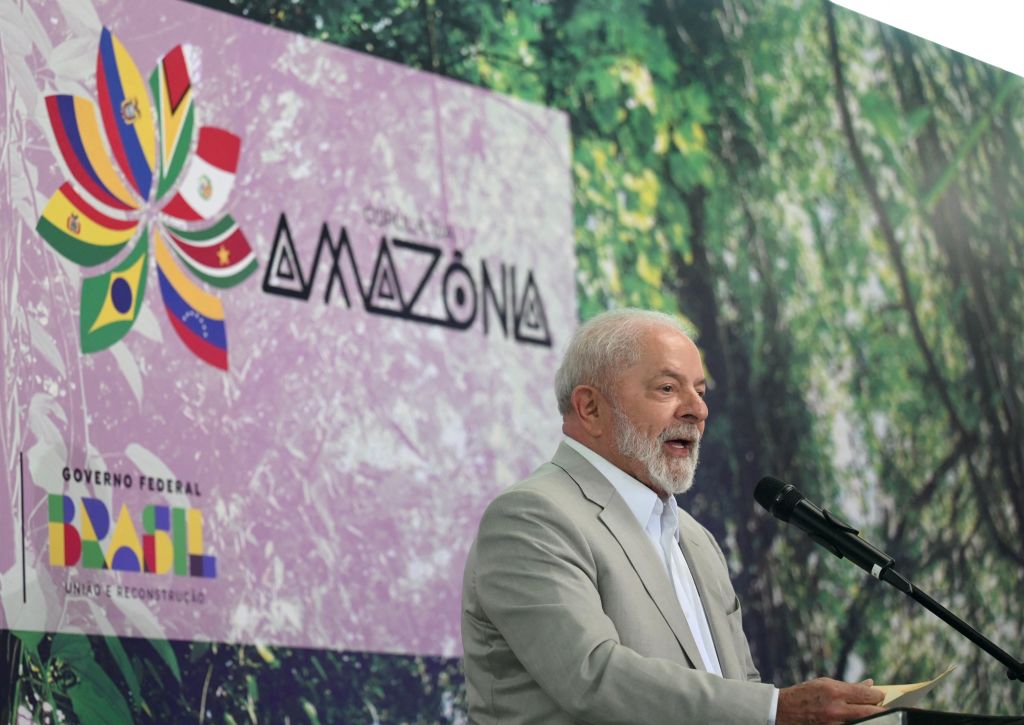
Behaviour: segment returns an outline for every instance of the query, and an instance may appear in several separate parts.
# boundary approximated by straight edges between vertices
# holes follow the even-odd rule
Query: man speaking
[[[865,683],[853,684],[823,678],[782,689],[760,682],[742,627],[740,607],[729,578],[724,556],[710,533],[677,506],[673,495],[687,490],[692,483],[707,415],[703,366],[698,349],[673,317],[643,310],[619,310],[601,314],[578,329],[556,374],[555,389],[565,437],[551,461],[498,496],[486,510],[467,562],[463,584],[462,627],[470,718],[472,723],[758,723],[837,723],[878,713],[882,692]]]

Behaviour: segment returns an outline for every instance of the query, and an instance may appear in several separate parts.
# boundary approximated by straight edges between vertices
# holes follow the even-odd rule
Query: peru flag
[[[197,150],[176,194],[162,210],[166,214],[185,221],[199,221],[212,219],[222,211],[227,202],[234,183],[240,152],[240,137],[220,128],[205,126],[200,128]]]

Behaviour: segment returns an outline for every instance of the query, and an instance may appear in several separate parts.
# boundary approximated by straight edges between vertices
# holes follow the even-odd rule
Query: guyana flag
[[[140,241],[124,261],[108,273],[84,279],[81,292],[80,323],[82,349],[86,354],[106,349],[121,339],[130,330],[136,319],[144,296],[148,255],[148,232],[144,229]]]
[[[193,97],[189,64],[183,47],[179,45],[166,54],[158,63],[150,78],[150,85],[156,105],[159,143],[158,147],[160,162],[159,177],[156,198],[162,198],[173,186],[185,165],[194,135],[194,118]]]

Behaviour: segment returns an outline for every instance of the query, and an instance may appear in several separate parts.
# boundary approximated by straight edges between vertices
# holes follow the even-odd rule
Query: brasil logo
[[[202,510],[151,505],[144,506],[141,519],[143,534],[140,539],[127,507],[123,503],[115,524],[105,503],[96,498],[82,497],[78,506],[71,496],[50,494],[48,498],[50,566],[73,567],[80,564],[83,568],[158,574],[173,573],[178,576],[217,578],[217,559],[204,552]]]
[[[243,281],[258,267],[255,254],[235,220],[223,211],[234,183],[240,152],[241,138],[221,128],[196,125],[189,56],[180,44],[159,60],[146,85],[134,61],[119,40],[105,27],[100,38],[96,75],[99,118],[92,100],[70,95],[48,95],[46,104],[52,132],[71,181],[66,182],[52,195],[35,228],[45,241],[61,255],[84,268],[102,265],[129,249],[110,271],[82,279],[79,334],[83,353],[106,349],[127,335],[137,318],[144,295],[151,247],[156,264],[161,298],[172,327],[191,352],[209,364],[226,371],[229,365],[224,309],[219,298],[200,287],[182,267],[213,288],[229,288]]]

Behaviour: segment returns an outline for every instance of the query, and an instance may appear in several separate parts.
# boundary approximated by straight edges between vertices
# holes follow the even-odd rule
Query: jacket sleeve
[[[597,584],[600,574],[586,538],[577,525],[545,493],[529,489],[513,489],[496,498],[484,515],[476,545],[471,585],[480,607],[526,672],[562,709],[574,717],[592,723],[680,722],[723,723],[767,723],[773,690],[771,686],[721,678],[666,659],[646,657],[621,644],[614,623],[604,612]]]

